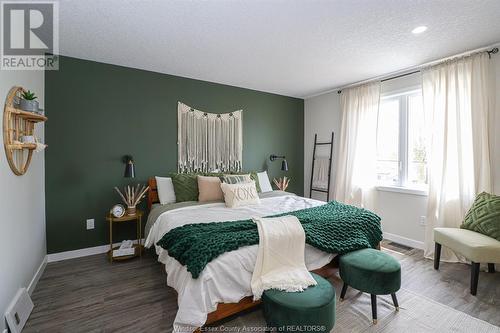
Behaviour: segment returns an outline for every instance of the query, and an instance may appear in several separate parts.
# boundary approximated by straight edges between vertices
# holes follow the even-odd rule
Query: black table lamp
[[[129,155],[127,155],[123,157],[123,162],[124,162],[126,166],[125,165],[124,177],[127,178],[135,178],[135,167],[133,159],[133,157]]]
[[[283,160],[281,166],[281,170],[284,171],[288,171],[288,165],[286,159],[284,155],[282,156],[280,156],[273,154],[270,155],[270,160],[273,161],[275,161],[277,159],[281,159]]]

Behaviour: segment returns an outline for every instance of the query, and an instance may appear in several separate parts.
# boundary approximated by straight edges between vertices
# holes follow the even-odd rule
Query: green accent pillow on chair
[[[498,196],[484,192],[478,194],[472,206],[467,213],[461,226],[461,228],[477,232],[496,239],[500,241],[500,196]]]
[[[198,201],[199,192],[197,178],[198,174],[192,173],[175,173],[171,175],[174,188],[176,198],[176,202],[193,201]]]

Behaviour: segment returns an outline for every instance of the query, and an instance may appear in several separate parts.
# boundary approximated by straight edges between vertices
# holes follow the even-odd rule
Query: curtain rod
[[[386,77],[380,80],[382,82],[388,81],[399,78],[407,76],[418,73],[422,70],[420,68],[428,66],[428,65],[433,63],[446,61],[448,59],[452,59],[460,56],[460,54],[458,55],[453,56],[429,63],[418,66],[415,68],[419,68],[419,69],[409,72]],[[498,47],[495,47],[490,50],[486,50],[485,52],[488,53],[490,59],[492,54],[496,54],[500,51]],[[375,81],[376,79],[375,77],[374,79],[370,79],[365,81],[363,81],[344,87],[344,89],[349,87],[351,86],[355,86],[363,83],[367,83],[371,81]],[[472,51],[470,52],[462,53],[461,55],[473,54],[476,51]],[[339,94],[343,91],[340,89],[336,91]],[[481,52],[483,51],[479,51],[477,52]]]

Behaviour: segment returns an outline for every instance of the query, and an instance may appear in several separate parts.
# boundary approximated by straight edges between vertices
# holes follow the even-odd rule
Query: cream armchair
[[[471,280],[470,291],[472,295],[476,295],[479,275],[479,271],[480,263],[488,263],[488,273],[495,273],[495,263],[500,264],[500,241],[482,234],[470,230],[455,228],[434,228],[435,251],[434,258],[434,269],[439,269],[441,246],[447,247],[471,261]]]

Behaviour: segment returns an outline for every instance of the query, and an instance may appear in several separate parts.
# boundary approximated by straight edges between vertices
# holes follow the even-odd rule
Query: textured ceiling
[[[297,97],[305,97],[343,85],[423,63],[472,49],[500,42],[500,0],[322,0],[280,0],[191,0],[166,1],[94,0],[60,0],[60,53],[64,55],[204,80]],[[418,25],[426,25],[429,29],[421,35],[412,35],[411,30]]]

